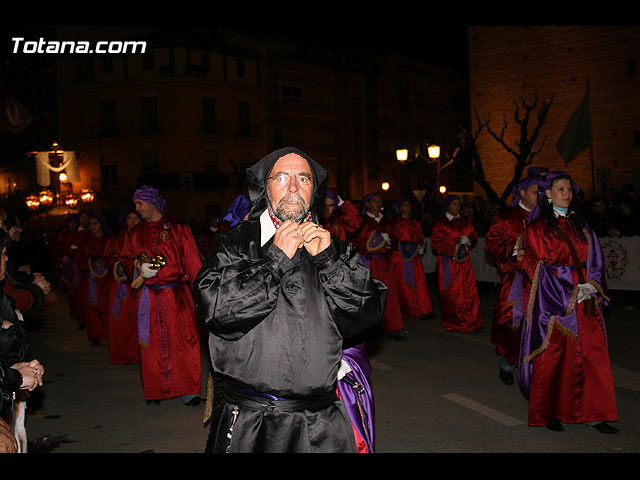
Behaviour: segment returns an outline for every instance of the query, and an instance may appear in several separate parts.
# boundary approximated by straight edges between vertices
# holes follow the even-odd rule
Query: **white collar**
[[[261,247],[265,245],[276,233],[276,228],[271,219],[268,209],[265,209],[260,217],[261,233]]]
[[[384,214],[380,213],[376,216],[372,214],[367,210],[366,214],[370,217],[374,219],[379,223],[383,217],[383,215]]]
[[[521,200],[518,205],[526,211],[531,212],[532,209],[526,207],[522,202]]]
[[[448,219],[449,220],[453,220],[455,218],[459,218],[460,216],[459,214],[456,216],[455,217],[448,212],[445,212],[445,214]]]

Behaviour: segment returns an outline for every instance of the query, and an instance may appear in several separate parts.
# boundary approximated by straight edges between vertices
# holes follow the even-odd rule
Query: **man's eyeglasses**
[[[312,185],[312,176],[306,173],[296,174],[290,175],[292,174],[282,172],[275,175],[267,178],[272,180],[276,185],[281,186],[289,185],[292,176],[296,178],[297,183],[304,186],[308,186]]]

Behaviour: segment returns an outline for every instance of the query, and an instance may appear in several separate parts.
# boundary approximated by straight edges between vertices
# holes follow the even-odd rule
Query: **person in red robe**
[[[132,292],[131,281],[126,275],[121,265],[120,256],[123,248],[126,235],[142,220],[134,208],[126,212],[124,220],[125,227],[108,239],[104,253],[104,260],[110,277],[108,325],[109,347],[109,361],[113,364],[133,364],[138,362],[137,327],[137,306]]]
[[[83,316],[86,327],[87,338],[93,345],[97,345],[101,342],[108,341],[108,324],[109,290],[110,278],[103,256],[107,241],[111,234],[105,218],[98,215],[92,215],[88,223],[89,233],[78,249],[76,260],[77,265],[82,277],[80,288],[83,293],[84,304],[80,310],[80,315]]]
[[[480,302],[473,265],[469,253],[477,241],[477,235],[470,219],[460,216],[461,202],[457,196],[449,195],[443,201],[443,216],[434,223],[431,236],[432,248],[436,256],[436,266],[441,325],[447,331],[471,332],[479,330],[482,326],[482,320],[480,308]]]
[[[325,207],[321,216],[321,221],[325,229],[329,230],[330,232],[344,242],[349,241],[354,234],[360,229],[362,222],[362,217],[356,207],[348,200],[343,200],[333,189],[327,189],[326,196],[324,201]]]
[[[411,215],[412,206],[410,200],[402,199],[394,204],[394,208],[399,216],[394,220],[390,235],[397,246],[393,251],[392,258],[401,310],[404,318],[427,318],[433,315],[433,308],[426,280],[422,259],[424,252],[424,237],[420,223]]]
[[[523,328],[518,376],[521,392],[529,401],[528,422],[530,426],[544,426],[555,431],[564,431],[563,423],[593,424],[601,433],[615,433],[619,430],[608,423],[618,420],[615,394],[605,328],[601,305],[608,304],[609,300],[604,290],[604,261],[597,237],[583,219],[577,199],[578,187],[570,176],[563,172],[548,172],[540,192],[538,203],[531,213],[524,238],[523,268],[531,282]]]
[[[514,372],[518,362],[522,327],[521,323],[524,301],[524,278],[519,268],[521,263],[523,248],[523,236],[531,211],[537,203],[538,196],[538,183],[547,169],[532,167],[528,170],[527,176],[516,185],[513,191],[514,197],[510,205],[495,216],[486,236],[485,247],[486,252],[496,259],[498,269],[502,276],[502,286],[494,308],[494,313],[492,321],[491,340],[495,347],[499,365],[499,378],[506,385],[512,385]]]
[[[142,220],[126,237],[121,257],[123,268],[137,292],[138,310],[137,315],[138,325],[139,361],[145,400],[157,404],[160,400],[180,397],[188,405],[198,405],[201,401],[202,367],[199,332],[191,290],[191,286],[201,266],[198,250],[190,227],[167,216],[164,212],[166,201],[154,187],[144,185],[135,191],[133,201]]]
[[[397,286],[391,260],[393,245],[389,233],[392,226],[389,221],[385,219],[382,210],[382,199],[378,194],[372,193],[365,196],[361,213],[362,222],[360,229],[351,241],[360,253],[363,264],[370,269],[372,276],[386,285],[388,289],[387,301],[382,322],[383,331],[389,339],[398,340],[403,340],[407,338],[404,334],[404,323],[398,297]]]
[[[86,315],[83,314],[86,301],[86,290],[84,286],[87,282],[87,271],[80,269],[78,262],[78,252],[80,248],[89,238],[91,234],[88,228],[88,224],[90,215],[88,211],[80,211],[77,216],[78,222],[77,230],[69,237],[69,248],[67,252],[73,260],[71,267],[73,271],[73,292],[72,296],[73,304],[73,312],[78,321],[78,328],[87,328],[86,321]]]

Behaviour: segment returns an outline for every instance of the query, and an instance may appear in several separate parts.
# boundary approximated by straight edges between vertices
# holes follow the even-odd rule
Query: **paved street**
[[[508,387],[499,382],[495,356],[489,339],[490,321],[495,295],[491,288],[483,288],[482,300],[485,329],[471,334],[448,333],[441,328],[438,319],[406,321],[408,340],[401,342],[380,340],[374,334],[368,344],[373,367],[372,382],[376,404],[376,448],[378,453],[615,453],[640,453],[640,354],[637,348],[640,338],[640,312],[614,307],[608,312],[607,323],[620,420],[617,425],[622,432],[607,436],[582,425],[567,425],[565,433],[527,426],[527,405],[516,385]],[[72,453],[197,453],[203,451],[208,431],[203,425],[204,406],[186,407],[177,398],[156,405],[144,403],[137,365],[109,365],[107,344],[96,347],[90,345],[83,330],[76,330],[74,321],[69,318],[66,298],[58,291],[50,295],[45,310],[30,320],[30,335],[34,353],[46,368],[45,385],[30,399],[27,424],[31,452]],[[430,284],[433,298],[435,286]]]

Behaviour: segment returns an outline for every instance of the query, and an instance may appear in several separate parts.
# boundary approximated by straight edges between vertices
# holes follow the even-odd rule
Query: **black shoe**
[[[145,400],[146,404],[151,404],[158,405],[160,404],[160,400]]]
[[[513,372],[502,369],[504,368],[499,367],[499,377],[503,384],[507,385],[509,386],[513,384]]]
[[[557,431],[559,432],[564,431],[564,428],[562,424],[558,419],[553,419],[547,426],[546,424],[546,428],[553,431]]]
[[[100,342],[98,341],[92,341],[91,344],[93,346],[99,346],[100,344]]]
[[[619,429],[616,428],[605,422],[601,422],[592,426],[601,433],[606,434],[614,434],[619,433]]]

